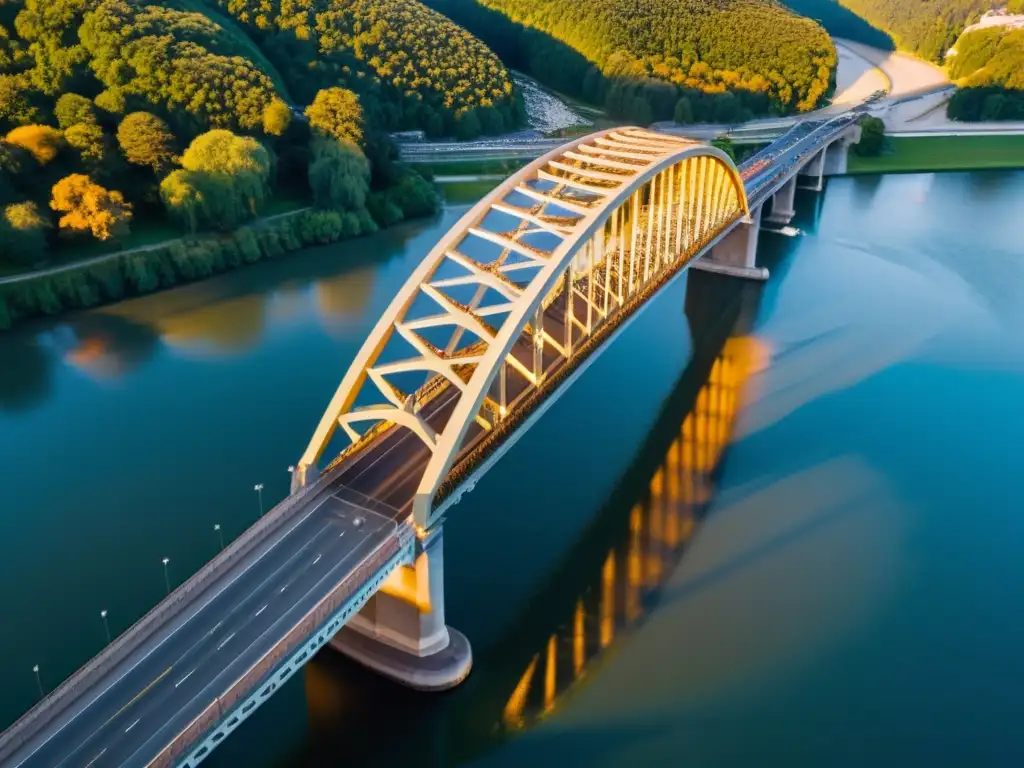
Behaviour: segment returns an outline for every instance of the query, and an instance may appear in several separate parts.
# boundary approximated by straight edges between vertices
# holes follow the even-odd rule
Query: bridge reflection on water
[[[505,705],[502,715],[503,728],[514,731],[523,728],[557,708],[558,699],[587,677],[605,649],[640,624],[656,600],[657,593],[682,556],[713,495],[715,472],[730,440],[748,377],[764,363],[767,351],[762,342],[751,335],[730,336],[715,359],[706,380],[638,500],[628,512],[628,534],[609,550],[599,570],[592,574],[589,587],[577,600],[571,616],[553,632],[530,660]]]

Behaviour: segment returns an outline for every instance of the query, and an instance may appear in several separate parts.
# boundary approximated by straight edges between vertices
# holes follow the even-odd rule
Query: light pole
[[[108,646],[111,641],[111,634],[110,632],[107,618],[108,612],[105,608],[100,613],[104,625],[107,641]]]
[[[171,590],[169,582],[169,577],[168,570],[169,558],[165,556],[162,560],[164,569],[165,583],[167,594],[169,594]]]
[[[45,696],[41,681],[40,674],[40,668],[38,664],[33,666],[33,671],[35,675],[40,696],[41,699]]]
[[[215,524],[214,529],[218,536],[221,551],[223,551],[225,547],[222,533],[220,524]]]
[[[262,491],[264,488],[264,483],[259,483],[254,486],[254,490],[257,492],[259,501],[260,512],[260,516],[263,517],[263,512]]]

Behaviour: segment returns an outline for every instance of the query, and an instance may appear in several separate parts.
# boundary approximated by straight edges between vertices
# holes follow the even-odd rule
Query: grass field
[[[947,136],[899,138],[890,136],[882,155],[875,157],[860,157],[853,152],[849,154],[848,172],[852,174],[866,173],[919,172],[1011,168],[1024,168],[1024,135],[1006,135],[1002,136]]]

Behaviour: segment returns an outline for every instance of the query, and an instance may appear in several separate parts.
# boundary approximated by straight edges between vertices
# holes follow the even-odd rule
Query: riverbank
[[[848,174],[859,174],[954,171],[1024,168],[1024,134],[1012,135],[984,135],[888,137],[882,154],[875,157],[862,157],[851,151],[849,156]]]

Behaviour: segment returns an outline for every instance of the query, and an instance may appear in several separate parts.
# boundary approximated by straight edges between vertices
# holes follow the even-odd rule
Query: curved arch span
[[[558,367],[569,362],[617,311],[645,298],[644,290],[680,268],[749,211],[743,182],[732,160],[720,149],[681,137],[635,128],[614,128],[570,142],[526,165],[472,207],[438,242],[408,278],[362,346],[337,389],[293,475],[293,490],[316,478],[318,461],[340,425],[351,441],[341,458],[361,450],[392,429],[409,430],[429,452],[412,504],[417,523],[427,527],[436,493],[456,462],[472,427],[475,440],[514,414],[531,390],[540,390]],[[410,376],[423,378],[407,393],[394,380]],[[377,422],[360,434],[353,423]]]

